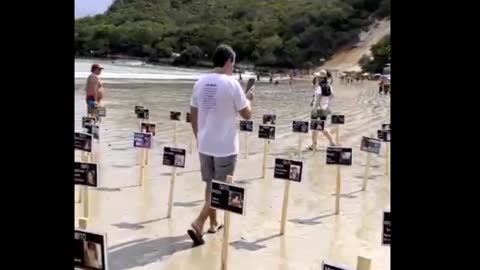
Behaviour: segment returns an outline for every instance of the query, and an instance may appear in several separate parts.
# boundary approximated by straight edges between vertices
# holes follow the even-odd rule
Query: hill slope
[[[371,26],[369,30],[360,34],[360,40],[353,48],[349,48],[341,50],[332,56],[332,58],[320,67],[326,69],[347,71],[352,70],[360,71],[360,67],[358,63],[360,59],[363,55],[371,55],[370,48],[374,45],[383,37],[390,34],[390,20],[388,19],[379,21]]]
[[[142,57],[154,61],[161,57],[168,57],[174,52],[179,52],[183,55],[179,64],[194,64],[201,59],[209,59],[218,43],[231,44],[237,53],[237,60],[264,66],[303,67],[313,67],[320,64],[320,59],[329,57],[339,49],[357,42],[359,33],[369,27],[375,20],[389,15],[390,7],[390,0],[300,0],[296,1],[262,0],[116,0],[105,14],[80,19],[75,21],[75,54],[79,56],[94,56],[103,57],[114,54]]]

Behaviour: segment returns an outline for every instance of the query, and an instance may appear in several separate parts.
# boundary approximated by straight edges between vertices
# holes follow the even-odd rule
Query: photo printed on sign
[[[391,213],[386,211],[383,214],[383,220],[382,239],[382,244],[385,245],[390,245],[391,241]]]
[[[268,126],[260,125],[259,128],[259,138],[263,139],[274,140],[275,138],[275,127],[273,126]]]
[[[104,270],[108,269],[107,252],[107,241],[106,234],[102,234],[86,230],[74,229],[74,247],[73,251],[74,263],[75,269],[96,270]]]
[[[140,112],[143,112],[144,108],[143,106],[137,105],[136,104],[134,111],[137,116]]]
[[[97,187],[97,164],[92,163],[76,162],[74,164],[74,184],[77,185],[81,185],[93,187]]]
[[[334,124],[345,124],[345,116],[343,115],[332,115],[331,118],[331,123]]]
[[[135,132],[134,135],[134,147],[143,148],[151,148],[152,144],[152,134],[148,133],[141,133]]]
[[[141,132],[144,133],[149,133],[155,136],[156,128],[156,124],[150,123],[141,123]]]
[[[303,163],[302,161],[289,160],[276,158],[275,161],[274,174],[274,178],[294,181],[301,182],[302,179]]]
[[[163,161],[163,165],[177,167],[184,168],[185,166],[185,161],[186,151],[185,149],[168,147],[164,147]]]
[[[87,125],[94,125],[96,123],[96,119],[93,117],[82,117],[82,127],[85,128],[86,128]]]
[[[310,129],[316,131],[323,131],[325,128],[325,122],[324,120],[320,120],[312,119],[310,122]]]
[[[297,133],[308,133],[309,129],[309,125],[308,121],[293,121],[292,126],[292,132]]]
[[[327,150],[326,164],[331,165],[345,165],[349,166],[352,165],[352,149],[350,148],[334,147],[328,147]]]
[[[74,149],[75,149],[87,152],[92,152],[92,136],[88,134],[86,134],[75,132],[74,135]]]
[[[263,124],[266,125],[276,125],[276,115],[274,114],[266,114],[264,115],[263,116]]]
[[[226,211],[237,214],[244,215],[245,213],[245,188],[236,185],[230,184],[224,182],[213,180],[211,183],[211,194],[210,207],[213,208]]]
[[[377,133],[378,139],[382,140],[384,142],[390,142],[391,138],[391,131],[389,130],[378,130]]]
[[[253,121],[243,120],[241,120],[240,123],[240,131],[249,132],[253,132]]]
[[[367,137],[362,137],[360,150],[362,151],[378,154],[380,153],[381,141],[381,140],[373,138]]]
[[[147,109],[142,109],[142,111],[141,109],[137,115],[137,118],[140,119],[144,119],[148,120],[149,118],[149,110]]]
[[[170,111],[170,120],[175,121],[181,121],[181,112]]]

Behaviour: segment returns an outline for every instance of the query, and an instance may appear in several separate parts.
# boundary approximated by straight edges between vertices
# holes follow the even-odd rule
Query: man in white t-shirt
[[[217,221],[216,210],[210,208],[211,180],[225,181],[228,174],[233,175],[239,148],[238,130],[236,126],[238,113],[246,120],[251,119],[252,111],[249,103],[255,97],[251,90],[245,93],[238,81],[232,77],[235,61],[235,54],[232,48],[226,45],[221,45],[216,48],[213,58],[214,69],[212,73],[204,75],[195,83],[191,100],[191,123],[194,134],[197,139],[202,179],[206,184],[205,204],[199,215],[192,223],[188,233],[196,245],[203,244],[203,227],[206,219],[210,217],[210,224],[209,233],[214,233],[222,227]]]

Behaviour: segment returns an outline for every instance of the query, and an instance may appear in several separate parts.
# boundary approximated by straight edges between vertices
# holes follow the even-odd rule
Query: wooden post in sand
[[[371,157],[371,153],[369,152],[367,152],[367,158],[366,162],[365,171],[363,179],[362,187],[362,191],[365,191],[367,186],[367,182],[370,176]]]
[[[146,161],[148,153],[147,152],[148,150],[144,148],[142,148],[141,160],[140,167],[141,167],[140,174],[140,186],[144,186],[145,182],[145,172],[147,164]]]
[[[340,206],[341,180],[341,169],[339,165],[337,165],[336,176],[336,190],[335,197],[336,195],[335,202],[335,214],[338,215],[340,211]]]
[[[228,268],[228,255],[229,247],[228,249],[229,243],[230,219],[230,215],[229,211],[224,211],[224,230],[222,246],[221,263],[221,270],[227,270]],[[232,184],[233,182],[233,177],[229,175],[226,180],[227,183]]]
[[[302,138],[303,134],[301,133],[299,133],[298,136],[298,156],[300,157],[302,154],[303,136]]]
[[[177,121],[174,121],[174,145],[176,148],[177,144]]]
[[[169,194],[168,205],[167,218],[171,218],[171,216],[173,205],[173,197],[174,189],[176,178],[177,173],[176,172],[176,167],[172,167],[171,172],[170,189]]]
[[[385,157],[385,175],[388,176],[389,174],[389,162],[390,164],[389,157],[390,148],[389,146],[389,142],[385,142],[386,146]]]
[[[371,259],[359,256],[357,258],[357,265],[356,270],[370,270],[371,264]]]
[[[290,182],[288,179],[286,182],[285,180],[285,185],[284,194],[282,210],[281,225],[280,235],[284,235],[285,233],[286,221],[287,217],[287,213],[289,194],[290,186]]]
[[[336,142],[335,142],[337,146],[341,145],[339,143],[340,129],[340,125],[337,124],[336,140]]]
[[[245,142],[245,159],[248,159],[249,152],[248,147],[248,133],[246,132],[244,132]]]
[[[88,223],[89,209],[89,198],[88,187],[86,186],[81,186],[79,190],[80,192],[79,197],[83,207],[83,217],[79,217],[79,223],[80,227],[84,226],[86,228]],[[84,156],[82,152],[82,162],[86,162],[90,163],[91,161],[91,153],[87,152]]]
[[[268,151],[270,141],[269,140],[265,140],[264,147],[263,165],[262,166],[262,178],[265,178],[266,174],[267,167]]]

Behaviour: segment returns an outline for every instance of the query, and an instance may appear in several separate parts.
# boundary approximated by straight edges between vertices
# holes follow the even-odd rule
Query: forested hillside
[[[364,30],[378,18],[388,17],[390,13],[390,0],[211,0],[116,0],[105,14],[75,20],[75,56],[85,56],[106,57],[110,55],[124,55],[136,57],[142,57],[154,62],[161,58],[170,57],[174,51],[181,54],[174,64],[193,65],[199,60],[209,59],[218,42],[232,45],[237,53],[237,61],[263,66],[271,66],[304,68],[316,66],[329,57],[337,50],[355,43],[361,30]]]

